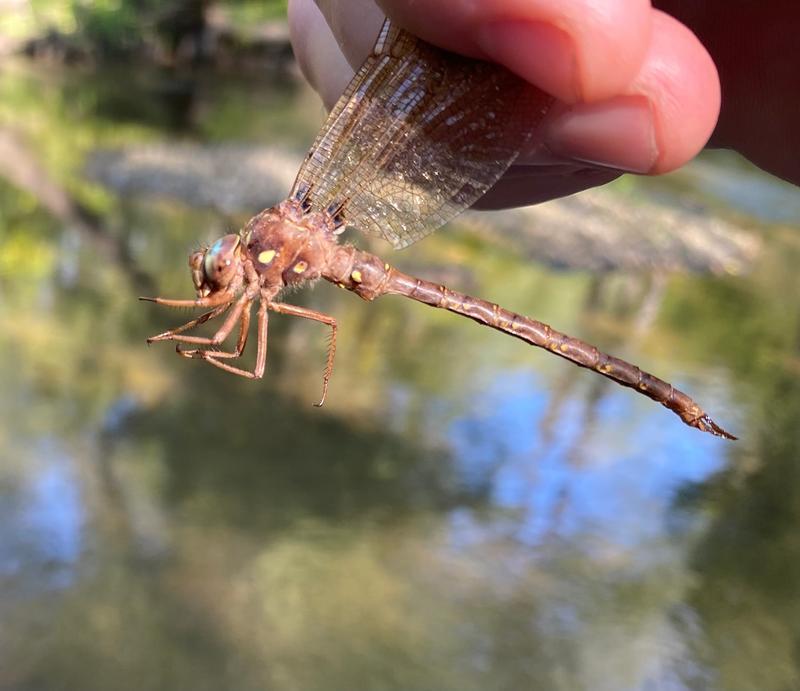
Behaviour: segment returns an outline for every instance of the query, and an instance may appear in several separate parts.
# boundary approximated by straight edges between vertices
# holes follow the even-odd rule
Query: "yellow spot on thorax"
[[[351,274],[351,278],[353,282],[357,283],[361,283],[362,281],[362,275],[360,271],[358,270],[354,270]]]
[[[270,263],[274,258],[276,254],[276,250],[272,249],[273,250],[265,250],[259,253],[257,258],[259,262],[266,265]]]

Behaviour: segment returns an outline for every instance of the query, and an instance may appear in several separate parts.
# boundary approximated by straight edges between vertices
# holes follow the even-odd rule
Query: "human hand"
[[[665,173],[686,163],[702,148],[714,130],[721,100],[717,69],[705,47],[677,16],[701,34],[725,69],[726,103],[712,143],[737,148],[770,171],[800,182],[800,156],[784,141],[792,129],[777,130],[767,122],[755,130],[740,120],[743,113],[765,117],[761,90],[770,91],[768,82],[749,79],[750,91],[740,84],[742,76],[757,73],[762,50],[758,37],[773,45],[775,35],[800,35],[800,28],[790,20],[800,18],[797,0],[774,0],[768,7],[781,9],[785,20],[753,37],[748,32],[756,17],[740,17],[727,0],[698,4],[690,0],[661,0],[657,3],[672,14],[653,9],[647,0],[483,0],[476,4],[452,0],[381,0],[382,8],[401,25],[433,43],[458,52],[499,62],[560,99],[516,164],[479,204],[485,208],[535,203],[605,183],[625,171],[649,174]],[[371,0],[317,0],[322,15],[311,0],[290,0],[290,22],[293,42],[302,70],[330,107],[371,47],[384,15]],[[736,56],[742,56],[743,39],[751,40],[750,62],[736,70]],[[786,91],[777,95],[786,103],[799,90],[790,83],[797,69],[788,73]],[[775,48],[772,60],[782,54]],[[730,101],[729,92],[739,95]],[[768,21],[775,23],[774,11]]]

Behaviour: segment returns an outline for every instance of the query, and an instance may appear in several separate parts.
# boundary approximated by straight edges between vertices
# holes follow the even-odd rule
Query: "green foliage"
[[[130,0],[98,0],[91,2],[80,0],[73,0],[71,7],[77,29],[88,42],[103,53],[112,54],[124,52],[133,48],[140,44],[148,29],[146,20],[142,11],[144,3]]]
[[[285,18],[287,11],[287,0],[230,0],[220,4],[228,10],[233,22],[238,26],[251,26],[255,23],[266,20]]]
[[[75,32],[76,26],[73,1],[61,0],[30,0],[30,21],[34,30],[53,29],[66,33]],[[22,19],[24,12],[20,11],[18,15]]]
[[[75,41],[80,45],[103,55],[120,55],[142,46],[161,43],[171,31],[180,30],[187,20],[213,5],[223,10],[235,29],[247,30],[260,22],[284,18],[287,10],[287,0],[231,0],[215,3],[204,0],[170,0],[164,3],[153,0],[31,0],[29,14],[23,23],[33,35],[55,30]]]

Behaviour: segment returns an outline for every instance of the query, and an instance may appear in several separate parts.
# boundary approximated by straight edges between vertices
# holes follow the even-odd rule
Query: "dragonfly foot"
[[[205,359],[205,351],[198,349],[182,349],[180,344],[176,344],[176,353],[182,357],[189,359]]]

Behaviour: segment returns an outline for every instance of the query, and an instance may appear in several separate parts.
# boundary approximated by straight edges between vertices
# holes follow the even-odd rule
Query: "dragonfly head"
[[[212,293],[225,289],[232,283],[238,274],[241,262],[239,254],[240,244],[240,238],[238,234],[229,234],[220,238],[207,249],[194,252],[190,257],[189,262],[193,281],[198,297],[205,297]]]

